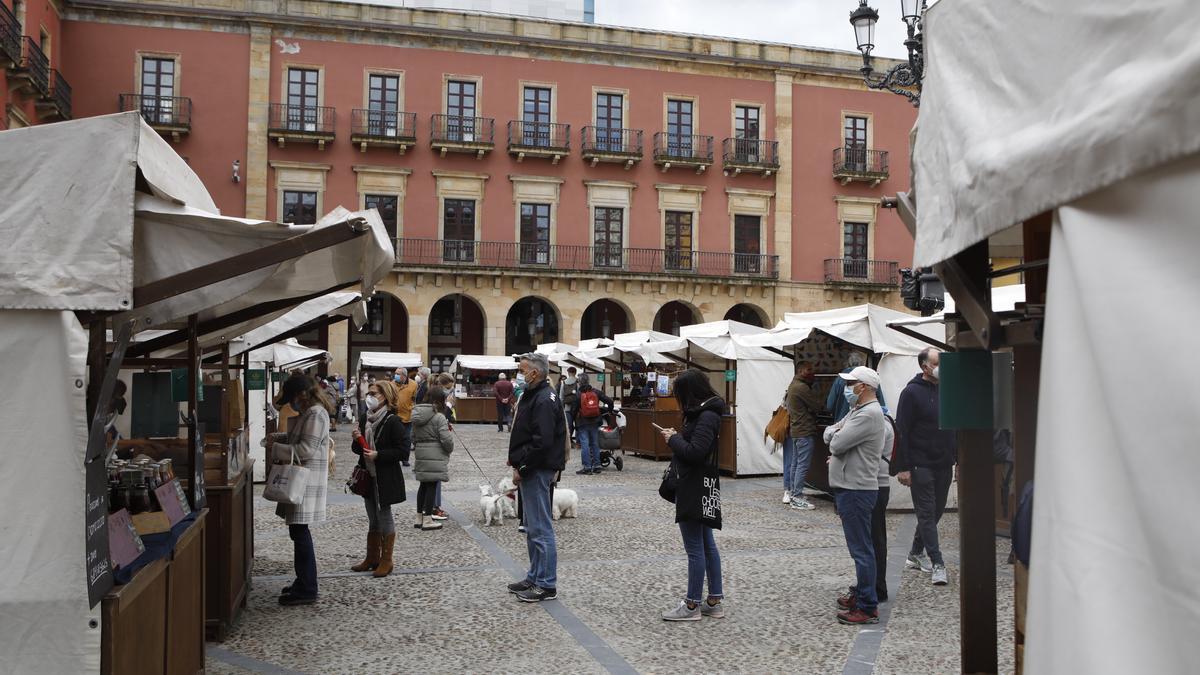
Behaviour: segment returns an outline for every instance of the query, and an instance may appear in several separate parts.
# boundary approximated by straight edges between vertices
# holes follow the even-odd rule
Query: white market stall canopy
[[[302,369],[321,362],[327,362],[331,356],[328,351],[304,346],[299,344],[295,337],[288,340],[250,351],[249,359],[252,364],[271,364],[276,368],[283,370],[291,370]]]
[[[421,355],[416,353],[386,352],[361,352],[356,372],[361,372],[365,370],[393,370],[397,368],[412,369],[418,368],[423,365]]]
[[[230,349],[231,356],[236,356],[248,350],[257,350],[257,345],[270,341],[284,334],[304,326],[312,321],[325,316],[350,316],[357,327],[365,324],[365,312],[360,292],[340,292],[329,294],[304,302],[285,314],[266,324],[252,330],[242,335],[240,341]],[[251,360],[255,360],[252,352]]]
[[[510,356],[464,355],[459,355],[454,358],[449,367],[448,371],[455,375],[460,369],[467,370],[512,371],[518,369],[518,360]]]

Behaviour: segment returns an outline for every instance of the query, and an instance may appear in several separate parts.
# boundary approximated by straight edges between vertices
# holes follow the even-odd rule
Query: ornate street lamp
[[[874,76],[871,53],[875,46],[874,41],[875,26],[879,18],[878,12],[867,5],[867,0],[860,0],[860,6],[850,14],[850,21],[854,29],[858,48],[863,55],[864,66],[860,69],[867,87],[874,89],[884,89],[906,97],[913,105],[919,107],[923,70],[923,16],[927,8],[927,0],[900,0],[902,19],[906,24],[908,36],[904,43],[908,51],[908,63],[899,64],[878,77]]]

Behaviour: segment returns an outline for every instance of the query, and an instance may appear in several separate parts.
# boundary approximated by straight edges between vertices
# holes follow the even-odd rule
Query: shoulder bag
[[[279,464],[272,467],[263,495],[266,500],[283,504],[296,505],[303,504],[306,489],[309,478],[310,469],[296,463],[296,456],[293,449],[290,464]]]

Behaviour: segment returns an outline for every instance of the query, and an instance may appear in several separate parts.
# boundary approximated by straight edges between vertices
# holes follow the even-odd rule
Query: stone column
[[[265,219],[267,215],[268,183],[268,136],[271,56],[271,30],[269,26],[258,24],[250,24],[249,92],[246,165],[243,172],[246,183],[245,217]]]
[[[329,366],[329,373],[338,373],[346,376],[356,364],[349,364],[349,325],[352,319],[342,320],[328,326],[328,349],[332,360]]]
[[[777,72],[775,84],[775,131],[780,161],[779,171],[775,175],[775,185],[774,254],[779,255],[779,277],[782,282],[792,281],[791,255],[792,251],[793,137],[793,101],[794,79],[791,73]]]

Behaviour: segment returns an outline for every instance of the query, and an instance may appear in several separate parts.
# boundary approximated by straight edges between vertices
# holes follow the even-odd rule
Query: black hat
[[[288,377],[283,384],[281,390],[278,400],[278,405],[282,406],[290,404],[296,397],[300,393],[312,387],[314,383],[311,377],[301,372],[295,372]]]

